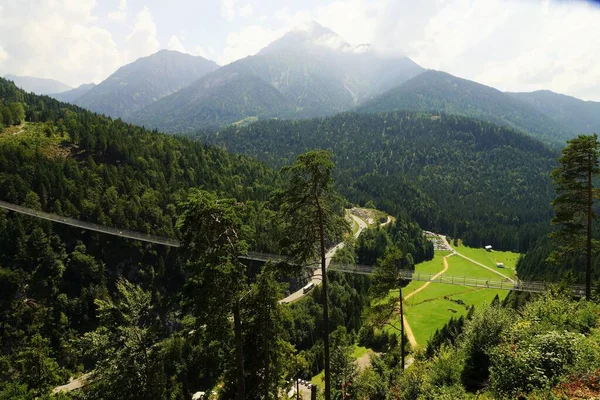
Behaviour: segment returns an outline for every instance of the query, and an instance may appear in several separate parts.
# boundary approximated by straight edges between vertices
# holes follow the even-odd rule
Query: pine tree
[[[276,198],[279,204],[282,221],[285,225],[282,243],[283,247],[288,249],[295,264],[302,266],[318,257],[321,264],[322,280],[324,363],[325,400],[331,400],[331,387],[329,341],[329,311],[326,267],[327,269],[326,248],[326,240],[338,237],[345,231],[349,230],[348,224],[344,218],[340,198],[333,189],[332,173],[334,165],[331,159],[331,152],[320,150],[299,155],[292,166],[284,167],[282,171],[287,180],[287,185],[283,191],[277,193]]]
[[[551,236],[559,240],[560,246],[559,250],[553,253],[551,257],[555,260],[585,250],[586,260],[586,296],[589,300],[591,293],[592,226],[593,221],[597,216],[593,209],[594,201],[599,198],[600,191],[593,186],[593,180],[600,171],[598,160],[600,153],[600,146],[597,135],[581,135],[567,142],[567,147],[562,150],[562,155],[559,159],[560,166],[553,171],[552,177],[556,187],[557,197],[552,203],[555,209],[555,216],[551,222],[561,228]]]

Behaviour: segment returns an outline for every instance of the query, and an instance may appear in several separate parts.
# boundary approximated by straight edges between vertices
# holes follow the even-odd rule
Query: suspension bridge
[[[182,245],[178,240],[149,234],[92,223],[41,211],[6,202],[0,200],[0,208],[42,219],[82,229],[120,237],[135,240],[171,247],[177,248]],[[407,270],[403,270],[398,272],[402,279],[406,280],[448,284],[480,288],[501,289],[536,293],[540,293],[548,289],[548,283],[541,281],[525,281],[509,279],[508,278],[495,280],[463,276],[449,276],[445,274],[436,275]],[[328,269],[334,271],[367,275],[373,274],[373,266],[330,263]],[[289,261],[285,256],[256,252],[250,252],[239,258],[258,261]],[[585,286],[581,284],[571,286],[573,295],[579,297],[583,296],[585,292]],[[316,263],[306,267],[314,268]]]

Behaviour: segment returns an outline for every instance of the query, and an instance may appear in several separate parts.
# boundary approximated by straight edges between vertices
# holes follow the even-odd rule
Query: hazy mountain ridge
[[[63,102],[72,103],[83,95],[88,92],[97,85],[94,83],[89,83],[87,84],[83,84],[73,89],[64,92],[58,93],[49,94],[49,96]]]
[[[68,91],[74,88],[62,82],[53,79],[41,78],[29,76],[20,76],[11,74],[7,74],[4,78],[14,82],[16,86],[28,92],[31,92],[42,95],[46,95]]]
[[[548,90],[542,90],[531,92],[514,92],[506,93],[528,104],[557,122],[563,125],[573,132],[580,133],[600,133],[600,102],[586,101],[570,96],[553,92]]]
[[[295,105],[271,85],[254,75],[238,71],[234,68],[224,67],[172,95],[151,104],[133,115],[128,121],[148,127],[159,127],[162,131],[170,133],[183,132],[199,128],[215,128],[242,120],[250,116],[263,118],[292,116],[296,110]]]
[[[471,81],[459,78],[444,72],[430,70],[420,75],[358,107],[358,112],[380,112],[394,110],[404,110],[434,112],[443,112],[449,114],[463,115],[518,129],[528,133],[552,145],[557,145],[572,137],[573,133],[567,128],[526,103],[496,89]]]
[[[141,58],[130,64],[123,66],[105,80],[83,95],[75,100],[75,104],[95,112],[114,117],[125,117],[151,103],[180,89],[185,87],[205,75],[217,69],[218,65],[212,61],[200,57],[168,50],[162,50],[152,55]]]
[[[352,47],[331,30],[313,22],[301,28],[289,32],[263,49],[256,55],[247,57],[226,66],[202,78],[189,87],[163,99],[132,115],[128,120],[169,132],[180,131],[192,131],[213,126],[216,120],[233,122],[250,117],[292,117],[299,118],[330,115],[351,109],[362,101],[420,73],[424,70],[406,57],[392,58],[382,58],[365,45]],[[231,98],[231,88],[227,85],[229,93],[221,93],[217,90],[202,92],[208,87],[213,88],[232,77],[234,72],[244,77],[254,76],[273,88],[267,91],[263,84],[245,85],[244,94],[258,103],[259,107],[240,107],[240,101],[235,101],[230,105],[221,101],[226,98]],[[271,108],[255,114],[251,112],[260,111],[277,96],[273,90],[283,95],[285,100]],[[188,121],[177,124],[178,128],[173,127],[172,121]]]

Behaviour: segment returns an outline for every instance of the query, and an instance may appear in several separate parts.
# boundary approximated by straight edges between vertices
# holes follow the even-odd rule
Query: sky
[[[0,0],[0,77],[8,73],[56,79],[75,87],[83,83],[102,81],[121,66],[165,48],[202,56],[223,65],[257,52],[295,26],[314,20],[334,31],[351,44],[369,43],[383,54],[393,56],[404,54],[425,68],[440,70],[507,91],[528,91],[547,89],[584,99],[600,101],[600,1],[566,0],[308,0]]]

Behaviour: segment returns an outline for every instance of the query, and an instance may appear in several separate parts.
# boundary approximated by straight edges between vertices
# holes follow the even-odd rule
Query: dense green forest
[[[93,399],[156,398],[189,399],[191,393],[222,383],[222,398],[233,398],[233,333],[229,319],[206,313],[208,321],[190,310],[190,265],[177,250],[86,231],[4,211],[0,213],[0,366],[0,399],[28,399],[47,395],[52,387],[68,382],[68,378],[92,370],[102,378],[72,396]],[[240,209],[242,239],[253,250],[277,252],[281,227],[270,200],[273,190],[279,186],[279,174],[257,161],[183,138],[167,136],[113,120],[43,97],[27,94],[2,79],[0,86],[3,102],[19,105],[24,115],[0,135],[0,191],[2,200],[91,222],[176,238],[180,236],[177,222],[191,187],[212,191],[216,196],[234,198]],[[272,280],[270,273],[261,273],[254,264],[247,265],[246,278],[236,277],[250,292],[242,304],[247,393],[256,398],[266,389],[256,372],[265,366],[255,358],[267,351],[270,365],[277,374],[276,385],[286,385],[280,379],[296,376],[308,377],[322,369],[321,321],[319,312],[321,295],[318,289],[308,298],[287,308],[276,304],[286,288]],[[348,335],[357,335],[364,323],[363,310],[368,303],[369,278],[331,274],[330,294],[332,331],[343,325]],[[385,243],[398,245],[419,260],[430,257],[433,249],[416,224],[398,219],[398,223],[376,234],[385,236]],[[354,259],[368,253],[371,258],[379,256],[386,247],[373,248],[371,240],[360,241]],[[363,342],[383,346],[394,343],[394,337],[367,335]],[[288,367],[281,360],[295,353],[303,368]],[[259,316],[252,311],[265,305],[272,311]],[[285,272],[277,272],[280,281],[286,280]],[[71,398],[64,393],[53,397]]]
[[[277,167],[286,164],[298,154],[310,149],[325,148],[333,152],[336,165],[336,182],[338,189],[351,202],[363,204],[370,200],[379,208],[393,215],[405,215],[417,221],[421,227],[462,238],[467,245],[478,246],[490,244],[496,248],[524,251],[540,236],[544,235],[552,212],[549,204],[554,194],[549,175],[555,164],[556,154],[537,141],[512,130],[465,117],[407,112],[391,112],[377,115],[347,113],[332,117],[299,121],[260,121],[245,128],[231,127],[214,134],[202,135],[203,139],[234,152],[248,154]]]
[[[415,77],[403,84],[380,95],[357,108],[357,112],[382,112],[394,110],[405,110],[429,112],[442,112],[448,114],[461,115],[486,121],[525,132],[552,146],[559,147],[564,145],[564,141],[575,136],[578,131],[555,120],[528,104],[496,89],[471,81],[459,78],[440,71],[429,70]]]
[[[188,189],[195,187],[213,191],[220,196],[233,197],[243,204],[244,237],[251,248],[264,251],[275,250],[278,226],[266,202],[277,184],[278,174],[257,161],[183,139],[149,132],[118,120],[114,121],[52,99],[24,93],[6,80],[0,80],[0,95],[4,104],[19,104],[26,122],[0,134],[0,193],[3,200],[92,222],[171,237],[177,237],[176,223],[179,203],[186,198]],[[165,341],[162,356],[188,348],[197,364],[193,377],[176,380],[176,384],[197,387],[204,380],[216,380],[225,368],[227,334],[213,349],[205,341],[209,339],[199,334],[189,341],[174,334],[183,328],[179,293],[185,280],[184,264],[175,250],[89,232],[3,211],[0,215],[0,314],[0,393],[4,388],[7,398],[28,398],[45,393],[51,387],[66,382],[68,377],[92,366],[102,357],[85,353],[86,346],[78,341],[83,333],[95,331],[116,322],[110,319],[104,321],[95,299],[114,300],[121,308],[151,298],[152,306],[143,316],[154,320],[148,340]],[[130,290],[119,290],[123,278],[140,286]],[[170,363],[162,376],[176,373]],[[116,356],[113,350],[101,354]],[[40,367],[32,368],[32,363],[40,363]],[[140,294],[129,299],[131,292]],[[164,382],[162,389],[172,384]]]
[[[289,280],[297,277],[298,269],[283,263],[242,263],[236,255],[250,249],[268,252],[284,251],[286,222],[276,195],[284,184],[280,173],[246,155],[239,155],[186,138],[168,136],[104,117],[46,97],[27,94],[1,79],[0,94],[3,125],[0,134],[0,199],[78,219],[180,239],[184,248],[172,249],[82,230],[0,210],[0,399],[154,399],[189,400],[194,392],[215,390],[219,399],[235,399],[241,370],[247,399],[276,398],[289,388],[291,378],[310,379],[323,369],[323,291],[319,285],[297,303],[279,304]],[[546,264],[555,242],[533,242],[547,233],[554,193],[548,173],[556,166],[555,154],[538,142],[513,131],[463,117],[403,112],[374,115],[345,114],[330,118],[301,121],[263,121],[244,128],[230,127],[211,139],[257,157],[277,168],[292,163],[296,155],[311,148],[330,148],[334,154],[336,184],[348,204],[376,205],[395,217],[390,224],[368,228],[356,239],[347,231],[343,248],[333,262],[369,264],[379,268],[395,253],[399,267],[408,268],[433,257],[433,245],[423,235],[421,226],[458,236],[473,244],[492,243],[496,248],[531,249],[519,262],[519,276],[565,278],[564,269],[574,267],[573,279],[580,279],[578,263]],[[600,360],[597,304],[571,299],[559,290],[528,298],[520,297],[477,309],[441,329],[424,349],[411,349],[412,366],[404,372],[401,367],[398,335],[373,321],[374,288],[379,278],[330,272],[328,294],[332,390],[334,398],[389,399],[552,398],[588,398],[597,394]],[[51,389],[85,373],[88,380],[80,390],[52,395]],[[357,345],[376,351],[366,366],[358,367],[352,354]]]

